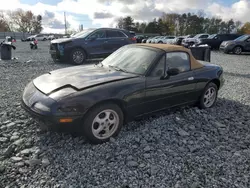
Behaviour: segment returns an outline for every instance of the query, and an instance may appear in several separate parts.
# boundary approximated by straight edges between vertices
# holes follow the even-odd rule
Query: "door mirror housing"
[[[172,76],[178,75],[180,72],[178,68],[170,68],[172,69],[168,69],[167,74],[167,75]]]
[[[163,80],[167,79],[171,76],[174,76],[179,74],[180,73],[179,69],[175,68],[172,68],[168,70],[166,75],[161,76],[160,79]]]

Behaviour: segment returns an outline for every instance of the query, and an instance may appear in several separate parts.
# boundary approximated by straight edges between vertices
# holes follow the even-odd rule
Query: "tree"
[[[9,31],[8,23],[7,22],[3,13],[2,11],[0,14],[0,32],[5,32]]]
[[[246,22],[242,27],[241,26],[240,33],[245,34],[250,34],[250,22]]]
[[[23,11],[22,9],[18,9],[16,10],[8,13],[9,18],[14,27],[16,31],[23,32],[31,33],[36,32],[34,33],[39,33],[43,30],[42,25],[41,20],[42,22],[42,16],[40,15],[36,16],[30,11]]]
[[[38,15],[35,20],[34,18],[32,22],[33,32],[35,33],[39,33],[43,30],[42,23],[41,24],[42,20],[42,16],[40,15]]]
[[[128,16],[124,18],[123,21],[123,29],[129,30],[133,30],[135,27],[134,21],[132,17]]]

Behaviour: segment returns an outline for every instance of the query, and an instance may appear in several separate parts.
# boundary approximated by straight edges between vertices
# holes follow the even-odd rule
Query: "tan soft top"
[[[143,43],[139,43],[134,45],[141,46],[145,46],[149,47],[156,48],[163,50],[167,52],[171,52],[182,51],[188,53],[190,57],[191,64],[191,68],[192,70],[195,69],[203,67],[205,65],[203,65],[194,58],[190,50],[191,49],[188,49],[182,46],[166,44],[157,44]]]

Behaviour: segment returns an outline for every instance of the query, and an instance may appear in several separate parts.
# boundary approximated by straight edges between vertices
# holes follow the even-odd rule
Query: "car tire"
[[[101,144],[106,142],[110,140],[111,137],[116,137],[119,133],[122,127],[124,119],[124,117],[123,113],[121,109],[118,105],[111,103],[105,103],[107,104],[103,104],[95,106],[94,108],[90,110],[84,118],[82,130],[84,135],[90,143],[95,144]],[[106,132],[106,131],[110,131],[111,132]]]
[[[160,41],[157,43],[161,44],[164,42]]]
[[[205,109],[210,108],[214,106],[217,100],[218,90],[218,89],[217,85],[212,82],[210,82],[205,88],[200,98],[199,105],[199,106],[201,109]]]
[[[77,49],[72,50],[70,57],[70,60],[72,64],[79,65],[83,64],[86,60],[86,56],[87,57],[85,52],[81,49],[79,48],[75,48]]]
[[[241,54],[243,50],[241,46],[237,46],[233,49],[233,53],[237,55],[240,55]]]

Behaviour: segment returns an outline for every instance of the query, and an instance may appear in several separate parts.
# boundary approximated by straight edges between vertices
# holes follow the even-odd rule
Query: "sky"
[[[196,12],[200,10],[204,10],[206,16],[216,16],[221,18],[224,20],[228,20],[232,18],[244,22],[250,21],[250,0],[0,0],[1,5],[0,10],[14,10],[18,8],[21,8],[25,10],[31,10],[34,14],[38,14],[42,15],[43,19],[42,23],[44,28],[43,32],[48,33],[52,32],[59,33],[64,33],[64,11],[66,14],[66,18],[70,25],[71,29],[77,30],[80,24],[82,24],[84,28],[111,27],[115,27],[119,17],[132,16],[136,21],[143,22],[147,22],[161,16],[163,12],[168,13],[175,13]]]

